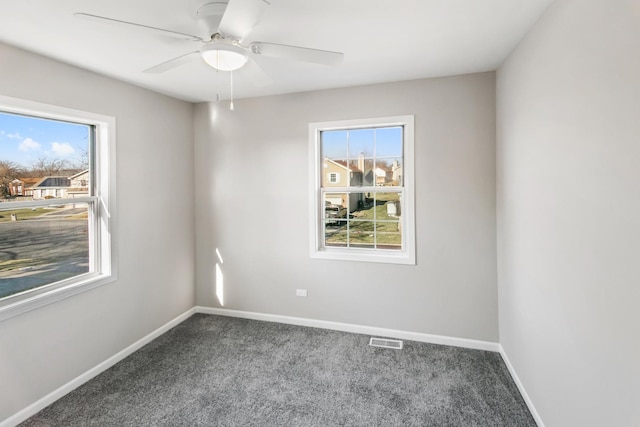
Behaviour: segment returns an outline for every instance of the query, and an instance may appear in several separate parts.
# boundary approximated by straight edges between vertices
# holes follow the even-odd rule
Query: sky
[[[87,150],[89,138],[89,126],[10,114],[0,113],[0,160],[13,162],[21,166],[28,167],[41,158],[45,158],[49,160],[67,160],[71,162],[79,162],[83,151]]]
[[[322,156],[335,160],[357,159],[360,153],[364,154],[365,158],[373,158],[375,153],[375,158],[401,158],[403,154],[402,139],[402,127],[384,127],[386,128],[346,130],[322,131]]]

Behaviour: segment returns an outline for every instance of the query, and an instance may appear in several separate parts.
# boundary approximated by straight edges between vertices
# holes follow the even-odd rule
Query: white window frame
[[[117,276],[116,236],[115,157],[115,149],[116,121],[114,117],[102,115],[46,104],[4,96],[0,96],[0,111],[36,117],[89,125],[93,127],[95,134],[92,161],[94,195],[70,199],[56,200],[57,203],[86,203],[89,207],[90,272],[2,298],[0,302],[0,321],[89,290],[116,280]],[[22,202],[2,202],[2,208],[24,208],[44,206],[52,204],[51,200],[35,200]]]
[[[340,174],[337,172],[329,172],[328,175],[328,183],[335,184],[340,182]],[[332,179],[332,177],[335,177],[335,179]]]
[[[319,259],[372,262],[416,265],[415,248],[415,205],[414,182],[414,115],[409,115],[399,116],[313,123],[309,123],[309,193],[310,225],[309,229],[311,258]],[[402,126],[404,139],[403,144],[403,184],[401,193],[402,199],[402,250],[329,247],[324,247],[323,210],[321,180],[322,175],[321,132],[325,131],[381,127],[390,127],[393,126]]]

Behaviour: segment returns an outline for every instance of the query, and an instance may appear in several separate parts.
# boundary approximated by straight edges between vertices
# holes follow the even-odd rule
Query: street
[[[50,216],[45,219],[0,223],[0,298],[19,292],[87,272],[89,267],[89,258],[87,224],[87,219],[74,219],[58,218]]]

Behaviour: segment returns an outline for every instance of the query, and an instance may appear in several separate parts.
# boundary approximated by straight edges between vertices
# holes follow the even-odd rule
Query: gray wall
[[[498,203],[500,334],[502,345],[547,426],[640,426],[640,274],[638,259],[640,243],[640,3],[622,0],[558,0],[500,69],[497,77],[498,131]]]
[[[495,227],[495,73],[470,75],[241,100],[230,113],[227,103],[197,105],[195,110],[196,266],[196,300],[198,305],[220,307],[215,297],[215,247],[222,253],[226,308],[492,341],[498,341]],[[416,214],[417,266],[410,266],[309,259],[308,122],[314,122],[398,115],[415,114]],[[295,288],[308,288],[308,298],[295,297]]]
[[[188,104],[10,47],[0,44],[0,94],[113,116],[117,119],[117,186],[119,279],[115,282],[7,320],[0,323],[0,421],[10,416],[103,361],[192,307],[194,303],[194,279],[193,138],[193,106]]]

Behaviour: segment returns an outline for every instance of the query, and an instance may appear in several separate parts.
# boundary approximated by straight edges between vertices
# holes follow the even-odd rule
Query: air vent
[[[388,339],[382,338],[377,338],[371,337],[369,344],[370,346],[388,348],[393,349],[397,349],[399,350],[403,348],[403,342],[399,340]]]

